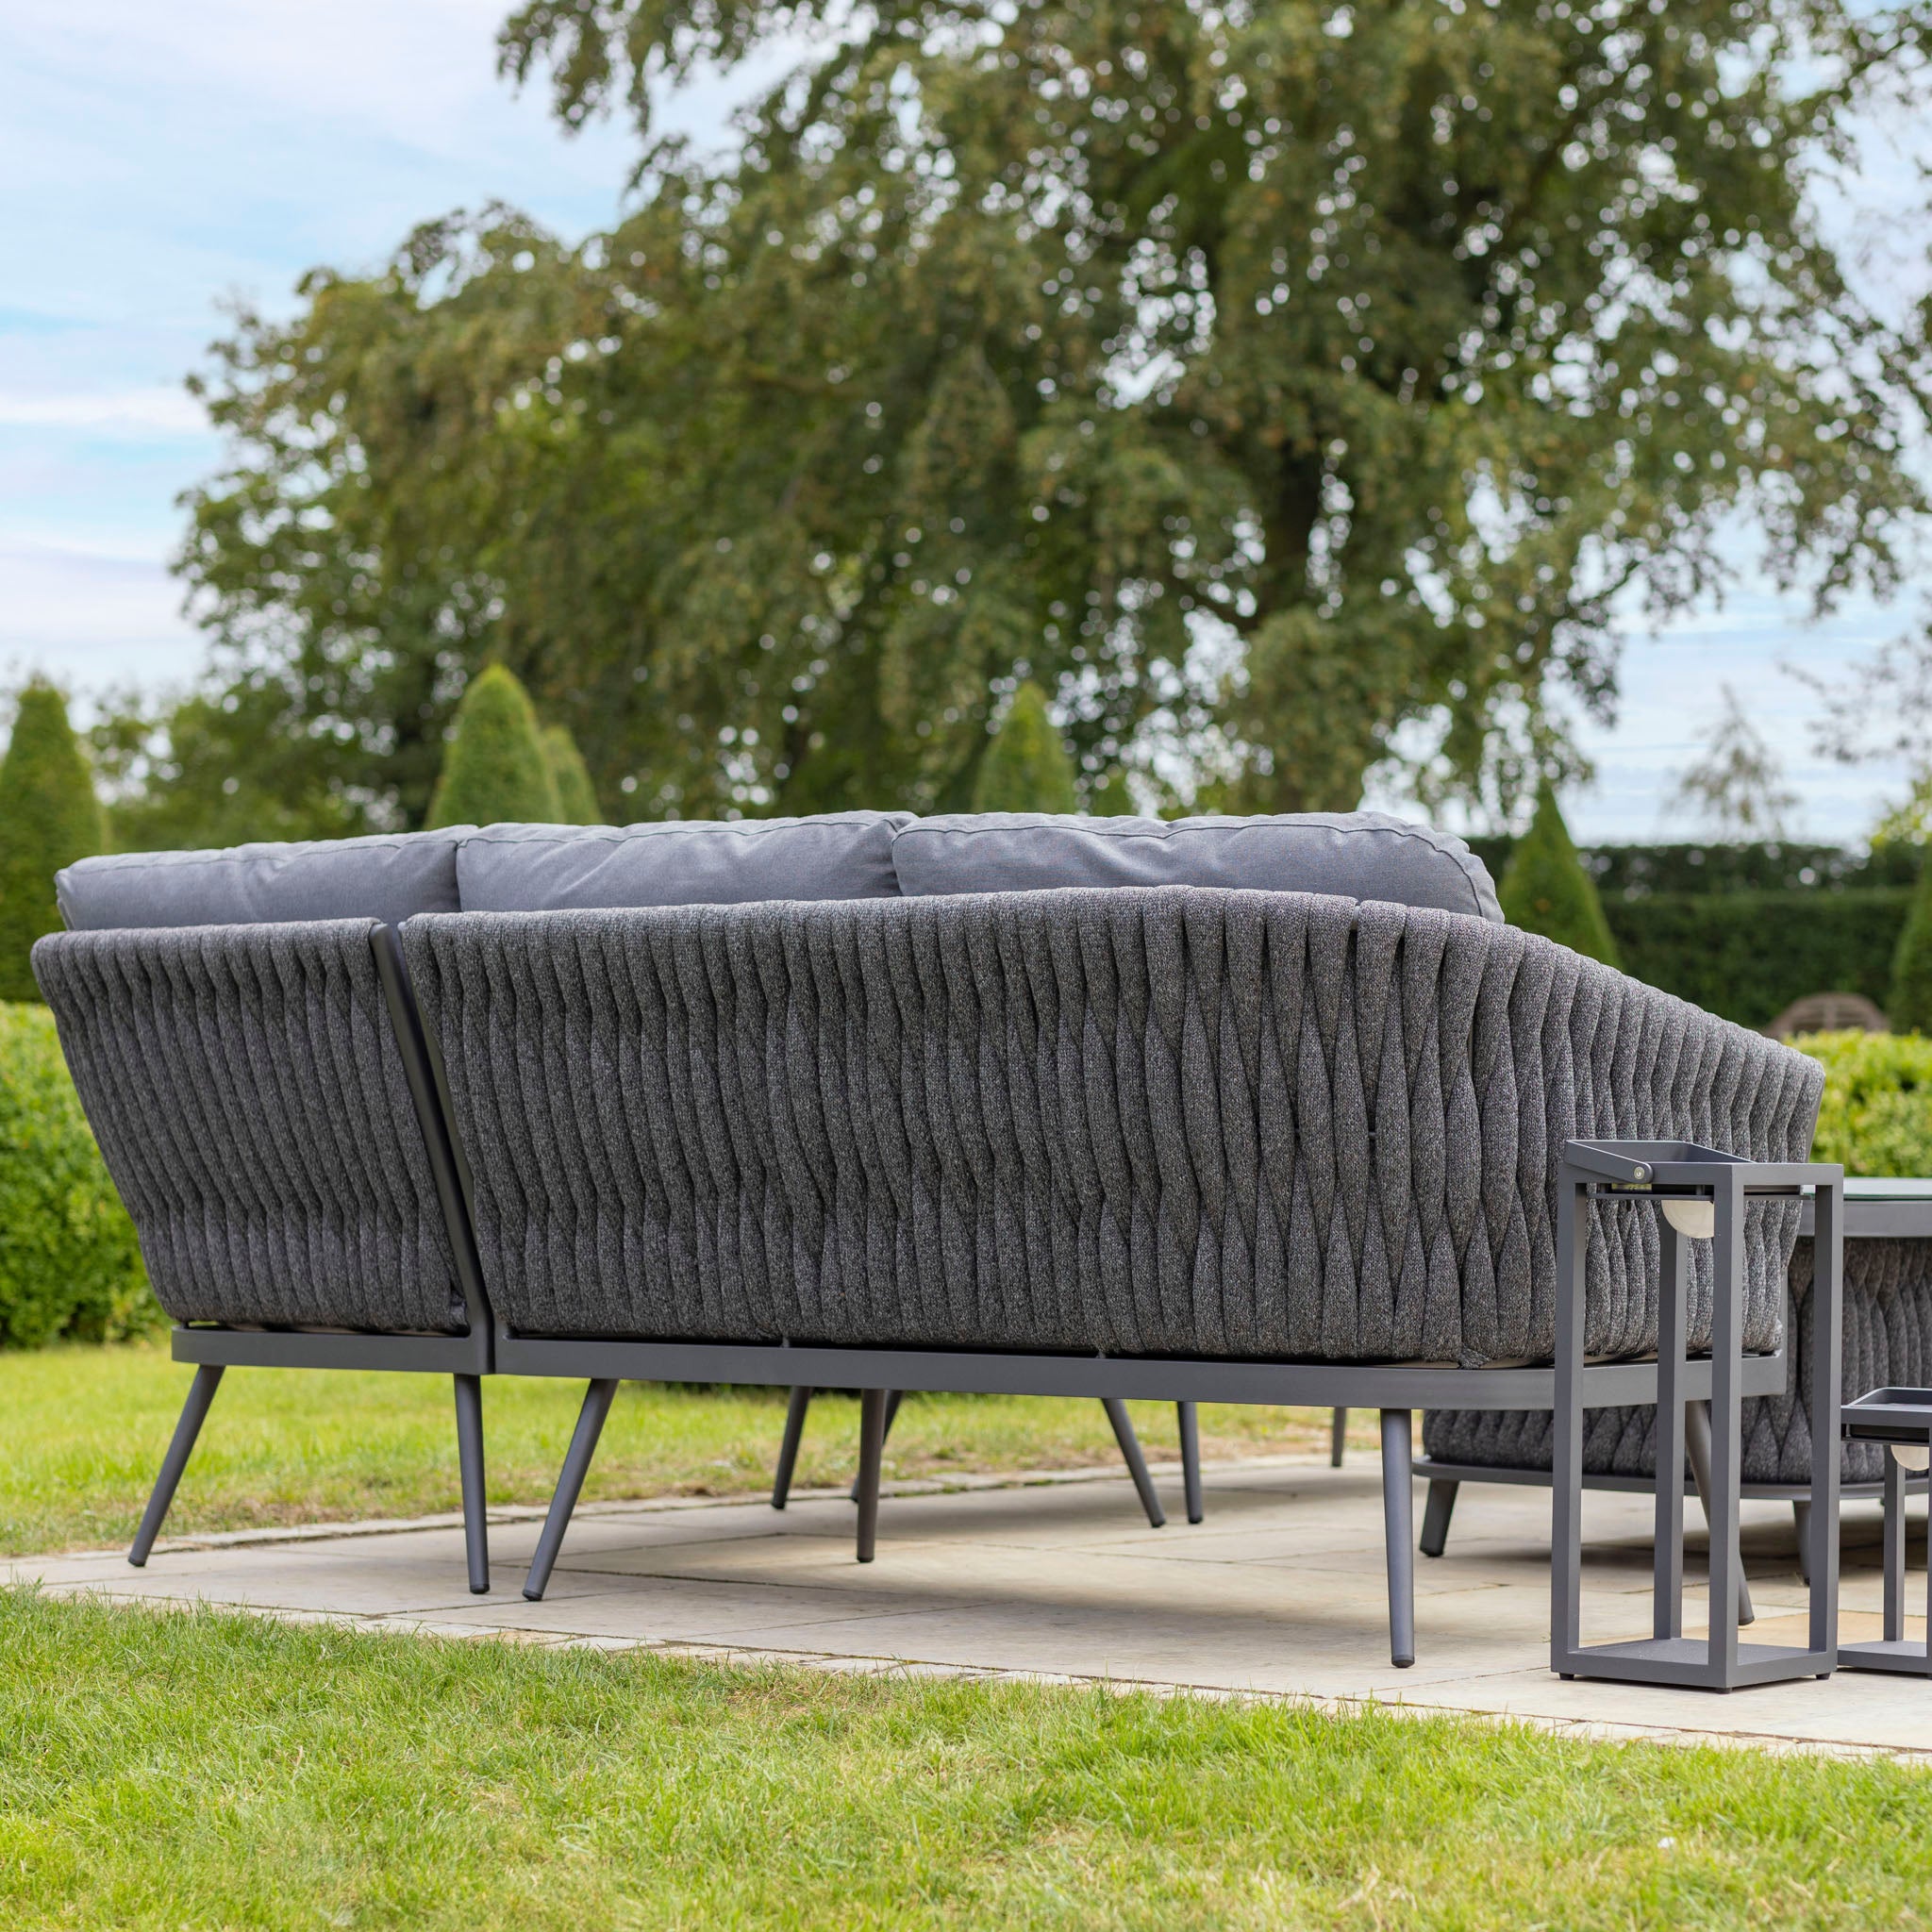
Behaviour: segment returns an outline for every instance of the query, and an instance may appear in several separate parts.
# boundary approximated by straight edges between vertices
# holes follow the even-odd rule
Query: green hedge
[[[1604,846],[1581,849],[1580,857],[1597,886],[1623,971],[1739,1024],[1761,1028],[1796,999],[1830,991],[1860,993],[1886,1010],[1890,997],[1893,956],[1909,907],[1921,855],[1915,847],[1894,846],[1861,855],[1825,844],[1757,843]],[[1477,837],[1469,842],[1499,879],[1516,841]]]
[[[1863,852],[1824,842],[1754,841],[1734,843],[1610,844],[1580,847],[1580,855],[1606,902],[1660,893],[1803,892],[1912,887],[1919,876],[1921,851],[1914,844],[1895,843]],[[1516,842],[1512,837],[1478,836],[1467,842],[1499,880]]]
[[[1884,1009],[1889,998],[1893,953],[1912,898],[1909,890],[1866,890],[1819,892],[1734,892],[1716,895],[1658,894],[1643,899],[1606,902],[1606,911],[1624,972],[1742,1025],[1761,1028],[1799,997],[1824,991],[1859,992]]]
[[[1854,1031],[1817,1034],[1794,1040],[1792,1044],[1825,1064],[1827,1077],[1813,1150],[1814,1159],[1842,1162],[1849,1174],[1890,1176],[1932,1176],[1932,1040],[1921,1035],[1879,1035]]]
[[[149,1289],[133,1227],[110,1181],[69,1076],[51,1015],[43,1007],[0,1003],[0,1345],[35,1348],[57,1339],[112,1340],[158,1324],[162,1319]]]

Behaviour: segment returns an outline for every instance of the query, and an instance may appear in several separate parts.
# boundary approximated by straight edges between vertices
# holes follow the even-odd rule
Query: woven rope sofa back
[[[1458,914],[1293,893],[1162,887],[825,903],[418,917],[402,928],[411,982],[445,1061],[458,1137],[468,1151],[484,1276],[498,1315],[524,1333],[1462,1362],[1547,1358],[1553,1345],[1554,1159],[1568,1136],[1692,1138],[1759,1158],[1804,1158],[1823,1081],[1818,1064],[1523,932]],[[1655,1229],[1649,1214],[1600,1210],[1591,1240],[1588,1350],[1601,1356],[1655,1345]],[[1776,1339],[1796,1208],[1751,1208],[1747,1296],[1751,1344]],[[1697,1244],[1692,1332],[1708,1331],[1708,1250]]]
[[[114,1181],[135,1222],[156,1295],[175,1321],[446,1333],[463,1326],[454,1257],[372,953],[373,920],[61,933],[37,942],[33,966],[58,1022],[66,1058]]]

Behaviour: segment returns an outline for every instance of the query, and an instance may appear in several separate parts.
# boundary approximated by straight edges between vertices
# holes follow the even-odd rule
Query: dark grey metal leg
[[[1792,1505],[1798,1549],[1798,1558],[1801,1580],[1809,1585],[1809,1547],[1811,1507],[1807,1500],[1794,1499]]]
[[[127,1558],[133,1567],[143,1567],[171,1506],[177,1486],[225,1372],[222,1365],[199,1365]]]
[[[874,1559],[880,1478],[888,1391],[868,1389],[861,1393],[860,1454],[856,1500],[858,1504],[857,1561],[867,1564]]]
[[[1331,1413],[1330,1467],[1338,1469],[1343,1466],[1349,1411],[1348,1407],[1336,1407]]]
[[[1205,1512],[1200,1460],[1197,1405],[1192,1400],[1176,1403],[1187,1518],[1190,1524],[1197,1524],[1203,1521]]]
[[[615,1378],[599,1378],[590,1382],[524,1590],[526,1600],[539,1601],[543,1595],[619,1384]]]
[[[480,1375],[456,1374],[454,1380],[459,1464],[470,1590],[474,1593],[486,1593],[490,1587],[486,1487]]]
[[[1460,1484],[1457,1480],[1437,1478],[1430,1480],[1419,1548],[1424,1557],[1435,1558],[1442,1556]]]
[[[1898,1642],[1904,1638],[1906,1544],[1903,1469],[1888,1447],[1884,1452],[1883,1503],[1884,1512],[1883,1572],[1883,1639],[1889,1642]]]
[[[903,1400],[904,1391],[896,1390],[887,1392],[881,1438],[881,1449],[888,1439]],[[849,1491],[849,1499],[855,1503],[858,1501],[860,1486],[859,1479],[856,1476]]]
[[[1714,1493],[1710,1404],[1704,1402],[1688,1403],[1685,1413],[1685,1443],[1693,1479],[1708,1524],[1714,1524],[1713,1508]],[[1735,1577],[1739,1625],[1747,1625],[1755,1622],[1755,1613],[1742,1563],[1740,1545],[1734,1527],[1731,1565]],[[1717,1567],[1715,1551],[1712,1555],[1713,1572]]]
[[[1415,1657],[1414,1613],[1412,1478],[1412,1412],[1407,1409],[1385,1409],[1380,1412],[1382,1469],[1391,1660],[1397,1668],[1411,1667]]]
[[[1684,1490],[1683,1472],[1686,1461],[1686,1404],[1682,1390],[1689,1309],[1689,1241],[1667,1218],[1658,1217],[1659,1298],[1657,1404],[1654,1422],[1655,1480],[1653,1546],[1653,1638],[1662,1641],[1682,1637]],[[1703,1452],[1707,1469],[1707,1443]]]
[[[1104,1407],[1151,1526],[1158,1528],[1165,1525],[1166,1519],[1124,1401],[1111,1397],[1103,1399]]]
[[[802,1439],[802,1434],[813,1393],[811,1387],[803,1386],[791,1389],[786,1420],[771,1500],[774,1510],[783,1510],[787,1505]]]

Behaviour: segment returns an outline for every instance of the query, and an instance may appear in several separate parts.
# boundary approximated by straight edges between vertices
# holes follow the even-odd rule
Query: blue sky
[[[0,682],[43,668],[82,699],[112,683],[179,685],[194,675],[202,652],[165,565],[182,528],[175,495],[214,465],[219,450],[180,383],[222,328],[225,300],[286,310],[299,274],[320,261],[356,269],[380,261],[418,220],[501,197],[572,235],[610,220],[632,150],[620,127],[565,138],[546,117],[541,92],[518,98],[494,75],[492,36],[508,0],[178,1],[166,8],[117,0],[0,0]],[[1793,660],[1826,673],[1907,626],[1915,596],[1892,612],[1854,606],[1822,627],[1807,624],[1801,605],[1748,579],[1724,610],[1697,613],[1657,641],[1632,622],[1617,725],[1584,732],[1600,775],[1570,807],[1579,837],[1647,839],[1672,831],[1662,803],[1730,682],[1784,758],[1809,835],[1856,839],[1901,774],[1827,765],[1807,745],[1808,693],[1779,667]],[[1910,142],[1878,143],[1844,215],[1890,243],[1874,274],[1896,276]],[[729,97],[713,86],[676,103],[672,118],[704,139],[721,133]]]

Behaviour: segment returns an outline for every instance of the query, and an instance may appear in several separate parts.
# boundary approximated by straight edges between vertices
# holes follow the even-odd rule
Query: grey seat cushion
[[[899,891],[892,858],[892,833],[911,820],[908,812],[855,811],[812,817],[737,822],[674,822],[607,827],[503,824],[474,832],[463,841],[457,862],[460,908],[466,911],[549,911],[735,904],[780,900],[818,901],[896,897]]]
[[[1375,812],[1158,820],[1134,817],[1095,818],[1041,814],[963,814],[909,820],[892,839],[892,857],[903,896],[1083,887],[1182,885],[1311,893],[1457,912],[1501,923],[1502,913],[1488,871],[1461,840]]]
[[[458,842],[475,827],[462,826],[408,834],[387,834],[336,841],[253,843],[223,850],[122,854],[85,858],[57,874],[58,904],[70,931],[114,930],[361,919],[397,924],[418,913],[458,910],[457,866]]]

